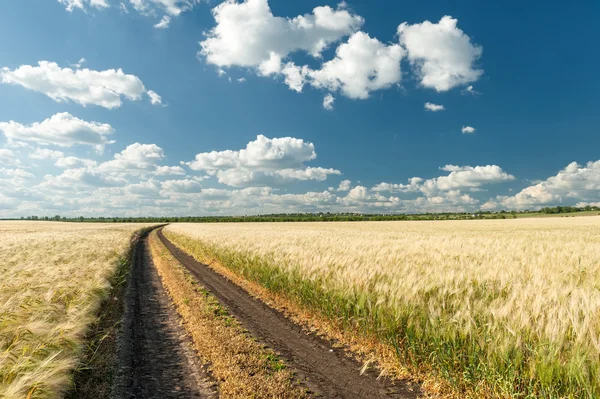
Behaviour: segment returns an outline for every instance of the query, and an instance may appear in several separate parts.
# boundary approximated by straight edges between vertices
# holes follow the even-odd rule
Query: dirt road
[[[113,397],[117,399],[134,398],[139,399],[162,398],[167,399],[186,398],[217,398],[216,388],[202,368],[181,324],[180,318],[163,288],[157,272],[153,264],[148,248],[146,236],[142,237],[135,250],[134,261],[130,275],[125,302],[125,313],[120,341],[119,356],[120,368]]]
[[[374,399],[383,398],[411,399],[417,397],[418,387],[401,382],[395,382],[385,378],[378,379],[376,371],[370,370],[360,375],[361,364],[348,357],[342,350],[333,347],[331,343],[313,334],[308,334],[282,314],[251,296],[245,291],[208,267],[200,263],[171,243],[159,230],[158,234],[160,239],[171,252],[191,273],[209,291],[240,321],[243,326],[261,342],[271,347],[284,359],[289,366],[296,370],[301,382],[309,388],[315,397],[332,398],[370,398]]]

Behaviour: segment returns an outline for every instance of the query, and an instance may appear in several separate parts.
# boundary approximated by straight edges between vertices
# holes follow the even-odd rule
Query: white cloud
[[[399,184],[382,182],[374,186],[370,191],[374,193],[423,193],[429,203],[460,203],[464,205],[470,203],[474,203],[467,194],[462,193],[461,190],[474,191],[478,191],[483,186],[489,184],[495,184],[515,180],[514,176],[507,173],[500,167],[496,165],[476,166],[463,166],[447,165],[439,169],[450,174],[429,179],[425,179],[418,177],[414,177],[408,180],[408,184]]]
[[[155,105],[158,104],[162,104],[162,97],[155,92],[151,90],[148,90],[147,93],[151,101],[151,104]]]
[[[470,134],[475,133],[476,129],[470,126],[462,126],[462,128],[461,130],[463,134]]]
[[[408,58],[421,83],[425,87],[432,88],[440,92],[449,90],[455,87],[476,81],[484,72],[473,65],[479,59],[482,53],[482,48],[471,43],[470,39],[457,25],[458,21],[450,16],[443,16],[437,24],[426,21],[422,23],[411,25],[403,22],[398,28],[398,34],[400,38],[400,43],[408,50]]]
[[[133,101],[141,100],[143,94],[148,93],[153,103],[160,98],[156,93],[147,91],[141,80],[135,75],[126,74],[120,69],[112,69],[101,71],[97,71],[86,68],[61,68],[57,63],[45,61],[39,61],[37,66],[23,65],[13,70],[5,67],[0,70],[0,82],[7,84],[16,84],[44,94],[58,102],[73,101],[84,106],[92,104],[110,109],[121,107],[123,97]]]
[[[37,122],[27,125],[12,121],[6,122],[0,122],[0,131],[6,136],[9,141],[28,141],[43,145],[55,145],[63,147],[71,147],[74,145],[88,145],[93,146],[101,151],[105,145],[115,143],[108,138],[115,130],[108,124],[104,124],[97,122],[88,122],[75,117],[70,114],[65,112],[56,114],[49,118],[41,122]]]
[[[311,14],[300,15],[294,18],[274,17],[266,0],[247,0],[241,3],[233,0],[228,0],[215,7],[212,11],[217,25],[207,33],[207,38],[199,44],[202,48],[200,54],[205,57],[208,63],[221,67],[239,66],[244,67],[257,67],[275,57],[281,60],[296,51],[305,51],[318,58],[322,51],[331,44],[356,31],[364,22],[361,17],[353,14],[342,6],[334,9],[328,6],[316,7]]]
[[[347,43],[342,44],[336,49],[336,58],[323,64],[320,70],[310,71],[308,74],[314,87],[335,91],[339,90],[347,97],[357,99],[364,99],[369,97],[370,92],[387,88],[399,83],[401,78],[400,62],[404,55],[404,51],[399,44],[387,45],[363,32],[356,32],[349,38]]]
[[[81,68],[84,65],[87,60],[84,58],[80,58],[78,62],[75,64],[69,64],[72,66],[77,68]]]
[[[82,186],[99,187],[108,187],[123,186],[127,184],[127,180],[122,178],[109,176],[103,173],[85,168],[78,168],[74,169],[67,169],[61,174],[56,176],[50,175],[46,175],[43,180],[37,187],[42,188],[51,189],[61,191],[78,191]]]
[[[160,12],[166,13],[171,16],[177,16],[186,11],[192,9],[194,5],[200,3],[200,0],[129,0],[132,6],[139,12],[146,15],[151,15]]]
[[[575,162],[570,163],[556,175],[549,178],[541,182],[528,187],[511,197],[499,197],[498,199],[501,204],[507,207],[521,209],[532,207],[539,207],[543,205],[550,205],[571,204],[584,201],[597,201],[600,190],[600,161],[588,162],[584,167]]]
[[[86,11],[87,7],[92,7],[97,9],[108,8],[109,4],[104,0],[59,0],[57,1],[65,6],[67,11],[72,12],[76,8]]]
[[[14,152],[12,150],[8,149],[4,149],[0,148],[0,165],[6,166],[15,165],[20,165],[21,163]]]
[[[156,28],[163,29],[168,27],[172,17],[177,16],[184,12],[191,10],[195,5],[200,3],[203,0],[128,0],[132,7],[141,14],[147,16],[154,17],[158,14],[165,14],[159,22],[153,26]],[[86,11],[90,8],[103,9],[110,7],[109,3],[105,0],[58,0],[58,2],[64,5],[67,11],[71,12],[77,8]],[[120,2],[118,7],[121,13],[129,13],[128,9],[124,2]]]
[[[474,86],[470,85],[461,91],[461,94],[466,95],[478,96],[480,94],[476,89],[475,91]]]
[[[37,148],[36,150],[29,154],[29,158],[39,160],[56,160],[60,158],[64,157],[64,153],[60,151],[56,151],[44,148]]]
[[[10,177],[22,179],[31,179],[35,177],[35,175],[22,169],[12,169],[0,167],[0,174]]]
[[[349,180],[344,180],[342,181],[341,181],[336,191],[341,192],[345,192],[350,190],[351,186],[351,181]]]
[[[155,144],[145,144],[135,143],[128,146],[122,151],[116,154],[113,160],[102,163],[97,167],[98,171],[105,173],[114,173],[119,175],[132,174],[143,174],[153,172],[157,170],[157,164],[164,159],[164,150]]]
[[[269,139],[263,135],[258,135],[256,140],[249,142],[245,149],[237,151],[228,150],[224,151],[197,154],[195,161],[187,163],[192,170],[221,170],[234,168],[239,166],[256,169],[267,170],[275,170],[285,168],[296,168],[303,167],[305,162],[316,159],[316,155],[313,144],[300,139],[289,137]]]
[[[152,196],[158,194],[160,190],[161,186],[161,182],[154,179],[148,179],[134,184],[130,184],[126,186],[123,190],[128,194],[139,196]]]
[[[239,78],[238,77],[237,82],[242,83],[243,83],[247,80],[246,79],[242,77],[243,78]]]
[[[91,167],[95,166],[98,162],[91,160],[87,159],[83,159],[76,157],[71,156],[67,157],[62,157],[56,161],[55,166],[65,169],[70,169],[84,167]]]
[[[323,101],[323,105],[324,109],[329,110],[333,110],[334,106],[335,98],[331,93],[329,93],[324,97]]]
[[[260,134],[256,140],[248,143],[245,149],[237,151],[228,150],[197,154],[194,161],[185,163],[193,170],[203,170],[217,176],[221,183],[233,186],[281,184],[296,180],[315,180],[320,181],[325,180],[329,174],[340,174],[338,170],[306,166],[304,162],[313,161],[316,157],[313,144],[296,138],[288,137],[270,139]]]
[[[185,175],[185,171],[182,167],[178,166],[158,166],[155,172],[155,174],[159,176],[178,175]]]
[[[352,13],[343,1],[336,9],[326,6],[315,8],[312,13],[292,18],[274,17],[266,0],[246,0],[240,3],[234,0],[227,0],[212,9],[216,24],[206,35],[199,53],[208,63],[218,67],[219,74],[225,73],[223,68],[238,67],[254,69],[258,75],[282,79],[291,90],[301,92],[306,84],[334,93],[339,91],[345,96],[356,99],[367,99],[373,91],[387,89],[401,83],[401,60],[406,54],[422,85],[442,91],[477,80],[484,71],[473,66],[482,54],[481,47],[472,44],[470,38],[457,27],[457,20],[447,15],[436,24],[426,21],[420,24],[411,25],[404,23],[398,26],[399,43],[387,45],[359,30],[364,22],[363,18]],[[347,41],[337,47],[335,57],[315,69],[305,65],[297,65],[290,57],[299,51],[305,52],[317,59],[321,59],[323,50],[346,37]]]
[[[309,180],[320,181],[326,180],[329,175],[338,175],[342,173],[337,170],[317,167],[309,167],[305,169],[290,169],[292,168],[277,170],[255,170],[243,167],[217,171],[216,174],[220,183],[235,187],[242,187],[251,185],[256,186],[269,186],[280,185],[296,181],[305,181]]]
[[[159,22],[154,25],[154,28],[160,29],[164,29],[168,28],[171,21],[171,17],[167,15],[166,15],[162,17],[162,18]]]
[[[426,180],[421,185],[420,190],[425,193],[430,195],[439,191],[446,191],[456,189],[471,189],[481,187],[482,185],[510,181],[516,178],[502,170],[502,168],[496,165],[476,166],[463,166],[447,165],[440,170],[450,172],[449,175]]]
[[[164,190],[181,193],[196,193],[201,191],[201,185],[197,181],[188,179],[184,179],[182,180],[170,180],[162,182],[162,187]]]
[[[415,192],[419,190],[424,179],[418,177],[414,177],[409,179],[409,184],[395,184],[383,182],[378,184],[372,188],[372,191],[377,192],[403,193],[408,192]]]
[[[442,105],[438,105],[430,102],[426,102],[424,106],[425,110],[428,111],[434,112],[441,111],[445,110],[445,107]]]
[[[260,76],[281,77],[291,90],[301,92],[306,83],[334,92],[338,90],[350,98],[367,98],[371,91],[387,88],[401,81],[400,61],[404,53],[399,44],[386,45],[364,33],[357,31],[364,22],[362,17],[353,14],[341,3],[336,10],[326,6],[315,8],[312,13],[290,19],[272,16],[267,0],[247,0],[242,3],[226,1],[213,9],[216,25],[201,44],[200,54],[206,58],[207,63],[216,65],[220,69],[233,66],[254,68]],[[305,65],[299,66],[285,58],[297,51],[304,51],[319,59],[323,50],[349,35],[349,41],[338,46],[335,59],[324,63],[320,69],[314,70]]]

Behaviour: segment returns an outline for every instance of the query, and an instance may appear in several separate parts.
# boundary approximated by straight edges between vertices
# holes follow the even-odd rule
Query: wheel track
[[[120,339],[119,352],[120,369],[113,395],[115,399],[158,399],[217,398],[216,390],[209,377],[203,370],[182,325],[181,320],[168,296],[163,289],[158,273],[152,262],[147,243],[148,235],[144,234],[134,248],[133,263],[125,299],[125,312]]]
[[[314,334],[308,334],[299,326],[286,318],[283,314],[250,295],[243,289],[205,265],[200,263],[172,243],[165,237],[160,229],[157,234],[162,242],[179,262],[239,320],[244,327],[260,341],[273,349],[296,371],[302,383],[306,385],[316,397],[357,399],[362,398],[382,399],[386,398],[407,399],[417,398],[420,391],[418,385],[379,377],[375,370],[368,370],[360,375],[361,365],[355,360],[347,356],[344,351],[333,347],[331,343]]]

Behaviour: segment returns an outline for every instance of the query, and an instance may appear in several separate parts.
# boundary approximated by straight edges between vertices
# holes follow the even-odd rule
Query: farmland
[[[85,348],[85,336],[110,288],[109,280],[120,263],[124,262],[133,232],[145,226],[138,224],[112,224],[100,225],[42,222],[1,222],[0,227],[0,398],[19,398],[58,397],[69,388],[72,374]]]
[[[420,378],[436,378],[448,382],[453,392],[472,397],[598,397],[600,390],[600,217],[430,222],[392,222],[273,224],[175,224],[164,229],[165,235],[178,246],[204,262],[218,264],[238,275],[341,327],[375,339],[395,354],[395,363]],[[379,358],[381,367],[391,369],[390,362]]]

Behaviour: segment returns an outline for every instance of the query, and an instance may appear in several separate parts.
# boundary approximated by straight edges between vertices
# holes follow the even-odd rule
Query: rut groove
[[[113,399],[160,399],[217,398],[216,390],[208,375],[203,370],[187,336],[172,302],[163,287],[148,248],[148,235],[144,234],[134,249],[132,269],[129,278],[125,301],[125,311],[119,344],[119,357],[120,367],[113,395]]]
[[[158,236],[169,250],[189,272],[229,310],[253,336],[276,351],[297,373],[301,383],[307,386],[315,397],[356,399],[363,398],[382,399],[386,398],[405,399],[413,399],[419,396],[420,391],[417,385],[385,378],[378,379],[378,372],[368,369],[364,374],[360,374],[361,364],[346,355],[343,350],[333,347],[330,342],[314,334],[308,334],[299,326],[288,319],[283,314],[250,295],[237,285],[198,261],[169,241],[159,228]]]

